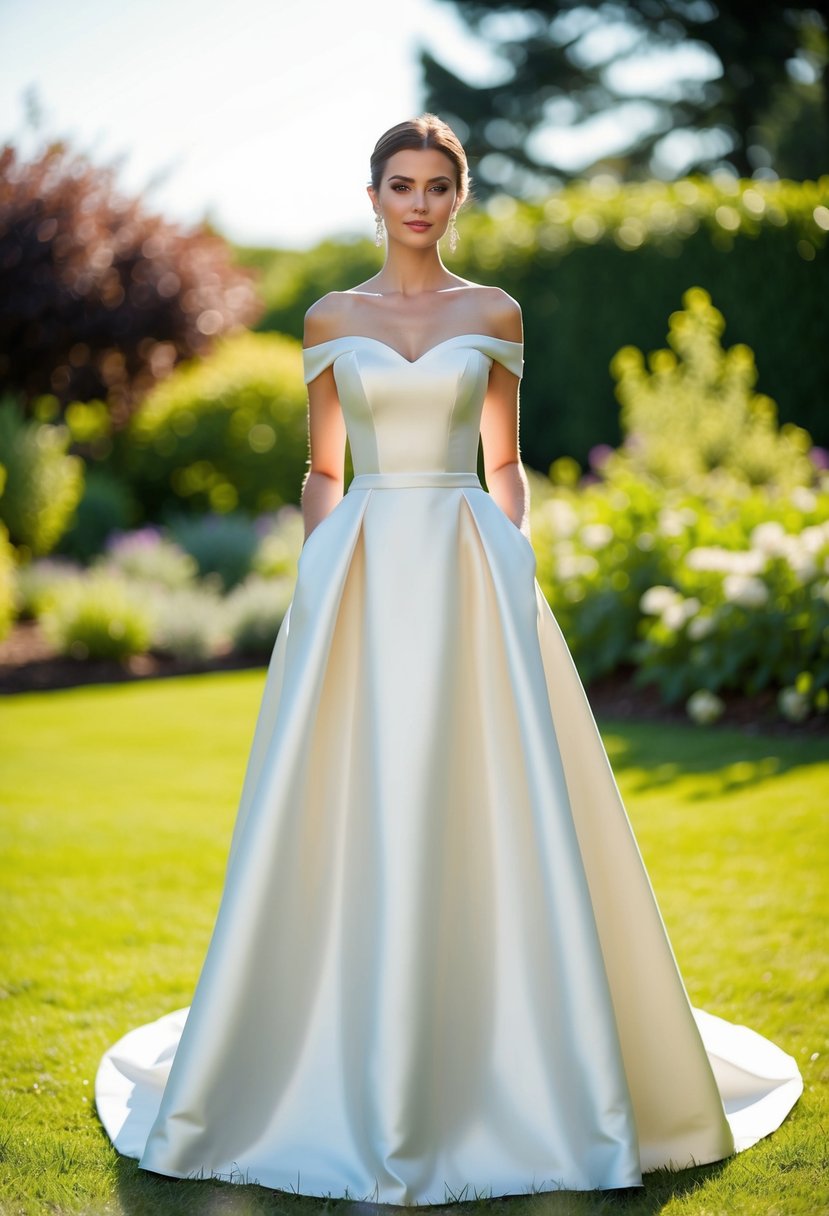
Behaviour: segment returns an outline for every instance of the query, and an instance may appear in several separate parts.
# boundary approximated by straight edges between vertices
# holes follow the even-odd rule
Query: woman
[[[308,310],[305,336],[311,463],[302,494],[306,533],[293,600],[276,640],[242,792],[217,921],[191,1006],[131,1032],[106,1052],[95,1080],[98,1111],[116,1147],[150,1171],[176,1177],[220,1177],[305,1193],[411,1205],[553,1189],[640,1187],[644,1170],[718,1161],[778,1127],[802,1089],[795,1061],[758,1035],[691,1009],[601,741],[570,656],[537,582],[528,529],[528,488],[518,449],[518,390],[522,367],[521,309],[504,291],[467,282],[444,268],[438,246],[468,194],[466,155],[450,128],[430,114],[388,130],[375,147],[369,195],[388,246],[380,273],[349,291],[331,293]],[[357,474],[342,493],[346,434]],[[476,473],[480,437],[488,493]]]

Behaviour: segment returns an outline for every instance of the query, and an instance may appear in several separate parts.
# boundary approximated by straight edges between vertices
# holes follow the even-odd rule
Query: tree
[[[146,211],[139,200],[122,197],[114,188],[114,169],[97,167],[80,154],[72,154],[64,141],[54,141],[29,163],[22,162],[11,143],[0,148],[0,391],[18,391],[30,408],[44,395],[56,400],[60,411],[72,401],[105,400],[115,429],[121,429],[146,392],[179,362],[207,351],[218,336],[241,328],[257,319],[262,309],[251,273],[235,265],[229,245],[204,225],[188,231]]]
[[[555,134],[565,131],[576,138],[614,111],[629,133],[624,148],[602,161],[629,177],[654,174],[668,178],[729,163],[743,177],[760,168],[784,176],[817,176],[829,166],[829,41],[826,20],[812,0],[577,0],[452,0],[469,29],[489,47],[497,79],[485,84],[470,84],[425,49],[421,51],[426,107],[458,125],[477,168],[477,194],[483,198],[498,188],[525,198],[589,167],[589,159],[567,154]]]

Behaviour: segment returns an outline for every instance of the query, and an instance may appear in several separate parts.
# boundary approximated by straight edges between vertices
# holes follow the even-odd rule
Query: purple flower
[[[600,473],[605,464],[613,453],[613,448],[607,444],[598,444],[591,448],[588,455],[588,461],[591,468],[595,473]]]
[[[109,553],[122,553],[131,552],[140,549],[148,549],[158,544],[161,539],[161,532],[159,528],[148,525],[142,528],[128,532],[124,531],[116,531],[110,535],[106,548]]]

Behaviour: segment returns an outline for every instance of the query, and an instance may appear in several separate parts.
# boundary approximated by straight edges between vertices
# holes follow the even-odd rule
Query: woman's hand
[[[338,479],[320,471],[311,469],[308,473],[303,485],[301,502],[304,526],[303,547],[316,526],[323,521],[343,497],[343,478]]]
[[[489,493],[511,521],[522,533],[531,542],[529,520],[530,492],[525,470],[520,460],[513,460],[495,469],[488,469],[485,474]]]

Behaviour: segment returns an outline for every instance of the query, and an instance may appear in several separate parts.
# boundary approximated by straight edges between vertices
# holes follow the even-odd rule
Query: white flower
[[[693,693],[686,703],[686,711],[691,719],[698,725],[708,725],[718,720],[722,715],[725,709],[724,703],[715,693],[701,689]]]
[[[817,503],[817,498],[813,491],[803,486],[797,486],[791,491],[790,498],[791,503],[799,510],[805,514],[814,510]]]
[[[817,566],[813,557],[808,552],[801,551],[787,553],[786,557],[789,566],[801,586],[811,581],[817,572]]]
[[[646,590],[640,599],[639,608],[645,615],[662,615],[666,609],[682,598],[674,588],[661,585],[655,585]]]
[[[769,592],[767,586],[760,579],[742,574],[728,574],[723,582],[723,593],[726,600],[740,607],[750,609],[760,608],[766,605],[769,599]]]
[[[580,538],[583,545],[589,549],[596,550],[604,548],[613,540],[614,534],[610,526],[606,524],[599,523],[585,526],[581,531]]]
[[[592,577],[598,572],[599,566],[595,558],[589,555],[580,555],[564,554],[557,560],[557,574],[563,580],[570,580],[582,577]]]
[[[680,631],[689,620],[696,616],[700,607],[700,602],[696,598],[680,599],[666,606],[662,614],[662,620],[664,625],[673,631]]]
[[[685,564],[690,570],[716,572],[727,574],[756,575],[761,573],[766,569],[767,557],[765,553],[757,549],[745,550],[730,550],[714,546],[707,547],[701,546],[689,551],[684,558]]]
[[[808,716],[811,708],[809,698],[794,687],[790,686],[781,690],[777,700],[779,710],[786,719],[794,723],[803,722]]]
[[[580,522],[578,513],[566,500],[553,498],[541,507],[542,514],[549,522],[555,536],[564,537],[572,536],[576,531]]]
[[[700,641],[711,635],[715,630],[717,624],[715,615],[697,615],[689,622],[688,629],[688,636],[693,641]]]
[[[787,542],[787,534],[781,524],[776,521],[766,521],[756,526],[751,533],[751,544],[754,549],[759,550],[769,556],[778,556],[784,552]]]
[[[802,547],[808,554],[817,555],[824,547],[829,546],[829,520],[821,525],[814,525],[803,529],[799,536],[799,540]]]
[[[697,514],[691,509],[687,507],[677,509],[663,508],[658,516],[657,529],[661,536],[674,537],[682,535],[688,527],[697,522]]]

